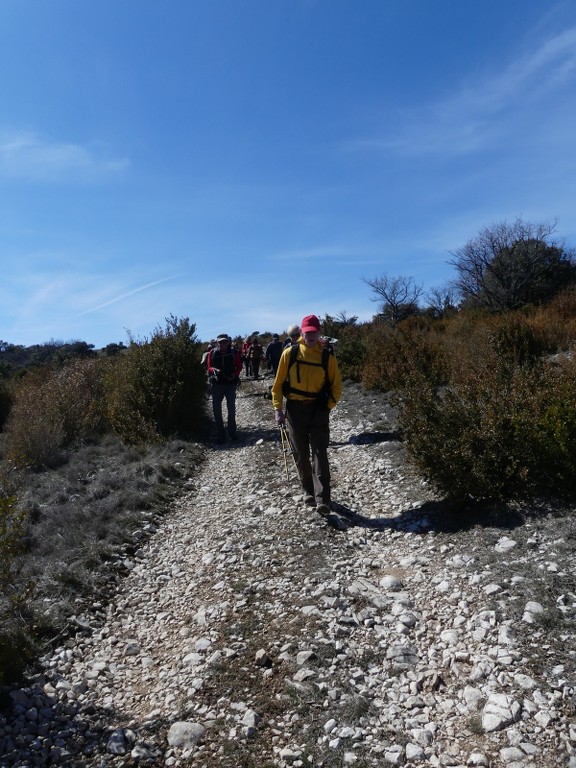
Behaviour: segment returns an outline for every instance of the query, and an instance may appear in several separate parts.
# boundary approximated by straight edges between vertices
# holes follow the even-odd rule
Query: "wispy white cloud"
[[[576,26],[541,43],[539,47],[526,53],[511,63],[500,73],[488,78],[483,82],[477,82],[466,88],[451,101],[440,105],[441,112],[446,109],[450,115],[458,114],[462,111],[475,115],[494,114],[519,102],[538,101],[573,80],[576,73]]]
[[[178,314],[184,304],[182,300],[174,303],[185,281],[178,281],[176,293],[169,283],[182,275],[175,275],[151,281],[126,291],[130,278],[127,274],[112,274],[105,272],[85,272],[78,270],[57,271],[39,264],[31,275],[25,268],[12,274],[0,286],[0,322],[3,337],[18,344],[24,335],[32,338],[35,344],[49,338],[85,338],[88,342],[102,335],[102,329],[110,327],[116,329],[108,340],[117,340],[125,335],[127,328],[136,333],[148,333],[169,314]],[[188,297],[194,294],[194,286],[188,286]]]
[[[173,275],[146,284],[120,294],[95,306],[85,310],[77,315],[77,317],[92,313],[111,305],[122,301],[134,295],[156,286],[162,283],[173,280],[181,276],[182,275]]]
[[[0,177],[30,181],[58,181],[92,183],[124,171],[129,165],[128,158],[107,158],[96,147],[48,140],[31,133],[19,133],[17,134],[0,136]]]
[[[379,136],[365,137],[346,144],[347,149],[359,150],[394,151],[409,154],[464,153],[473,152],[483,148],[499,138],[503,126],[498,120],[504,116],[513,122],[531,110],[537,123],[548,118],[555,102],[562,102],[557,97],[563,88],[573,85],[576,78],[576,27],[572,27],[545,40],[516,58],[501,70],[492,72],[481,78],[470,80],[451,96],[433,104],[427,104],[397,116],[393,130]]]
[[[301,262],[326,261],[331,265],[338,264],[343,265],[347,264],[378,263],[378,246],[368,247],[333,245],[328,244],[314,247],[292,249],[275,253],[268,257],[268,261],[289,263],[297,261]]]

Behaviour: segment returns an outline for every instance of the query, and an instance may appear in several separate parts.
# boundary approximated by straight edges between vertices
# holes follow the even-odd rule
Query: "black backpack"
[[[298,359],[299,344],[292,344],[290,351],[290,357],[287,374],[287,377],[282,386],[282,393],[286,398],[291,393],[297,394],[309,398],[313,398],[326,403],[330,396],[330,390],[328,382],[328,364],[329,356],[334,353],[327,347],[323,347],[321,362],[317,363],[308,361],[302,359]],[[291,386],[289,376],[290,370],[295,363],[297,367],[297,381],[300,382],[300,376],[299,365],[321,366],[324,370],[325,374],[325,383],[322,389],[318,392],[312,393]]]

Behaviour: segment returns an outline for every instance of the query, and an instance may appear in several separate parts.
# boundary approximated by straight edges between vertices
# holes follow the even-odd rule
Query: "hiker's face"
[[[307,331],[302,334],[304,341],[305,345],[309,347],[315,345],[318,340],[320,334],[319,331]]]

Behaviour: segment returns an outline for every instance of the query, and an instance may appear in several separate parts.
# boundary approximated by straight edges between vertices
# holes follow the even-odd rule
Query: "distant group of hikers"
[[[284,348],[292,343],[292,336],[297,339],[301,335],[297,326],[290,326],[288,330],[288,334],[285,340],[281,341],[279,336],[276,332],[272,335],[272,339],[265,348],[259,342],[258,336],[245,338],[240,351],[241,357],[245,370],[246,377],[255,379],[259,378],[260,367],[262,363],[275,375],[279,364],[281,355]]]
[[[263,349],[256,334],[244,340],[241,350],[233,345],[229,334],[220,334],[215,341],[211,341],[203,357],[209,380],[218,443],[226,442],[226,431],[233,442],[238,439],[236,420],[236,393],[242,370],[248,378],[258,379],[261,364],[264,359],[274,375],[271,396],[277,427],[286,428],[302,488],[304,504],[315,506],[320,515],[329,515],[331,500],[330,473],[327,451],[329,443],[329,414],[342,395],[342,381],[336,357],[328,340],[321,336],[321,325],[318,316],[308,314],[299,325],[288,326],[286,338],[282,342],[278,334],[273,334],[271,342]],[[227,425],[225,430],[222,408],[225,399],[227,408]]]

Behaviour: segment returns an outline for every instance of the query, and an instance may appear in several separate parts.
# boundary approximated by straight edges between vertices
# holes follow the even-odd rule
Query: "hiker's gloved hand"
[[[275,422],[277,426],[284,424],[285,419],[285,415],[283,411],[279,409],[275,411]]]

